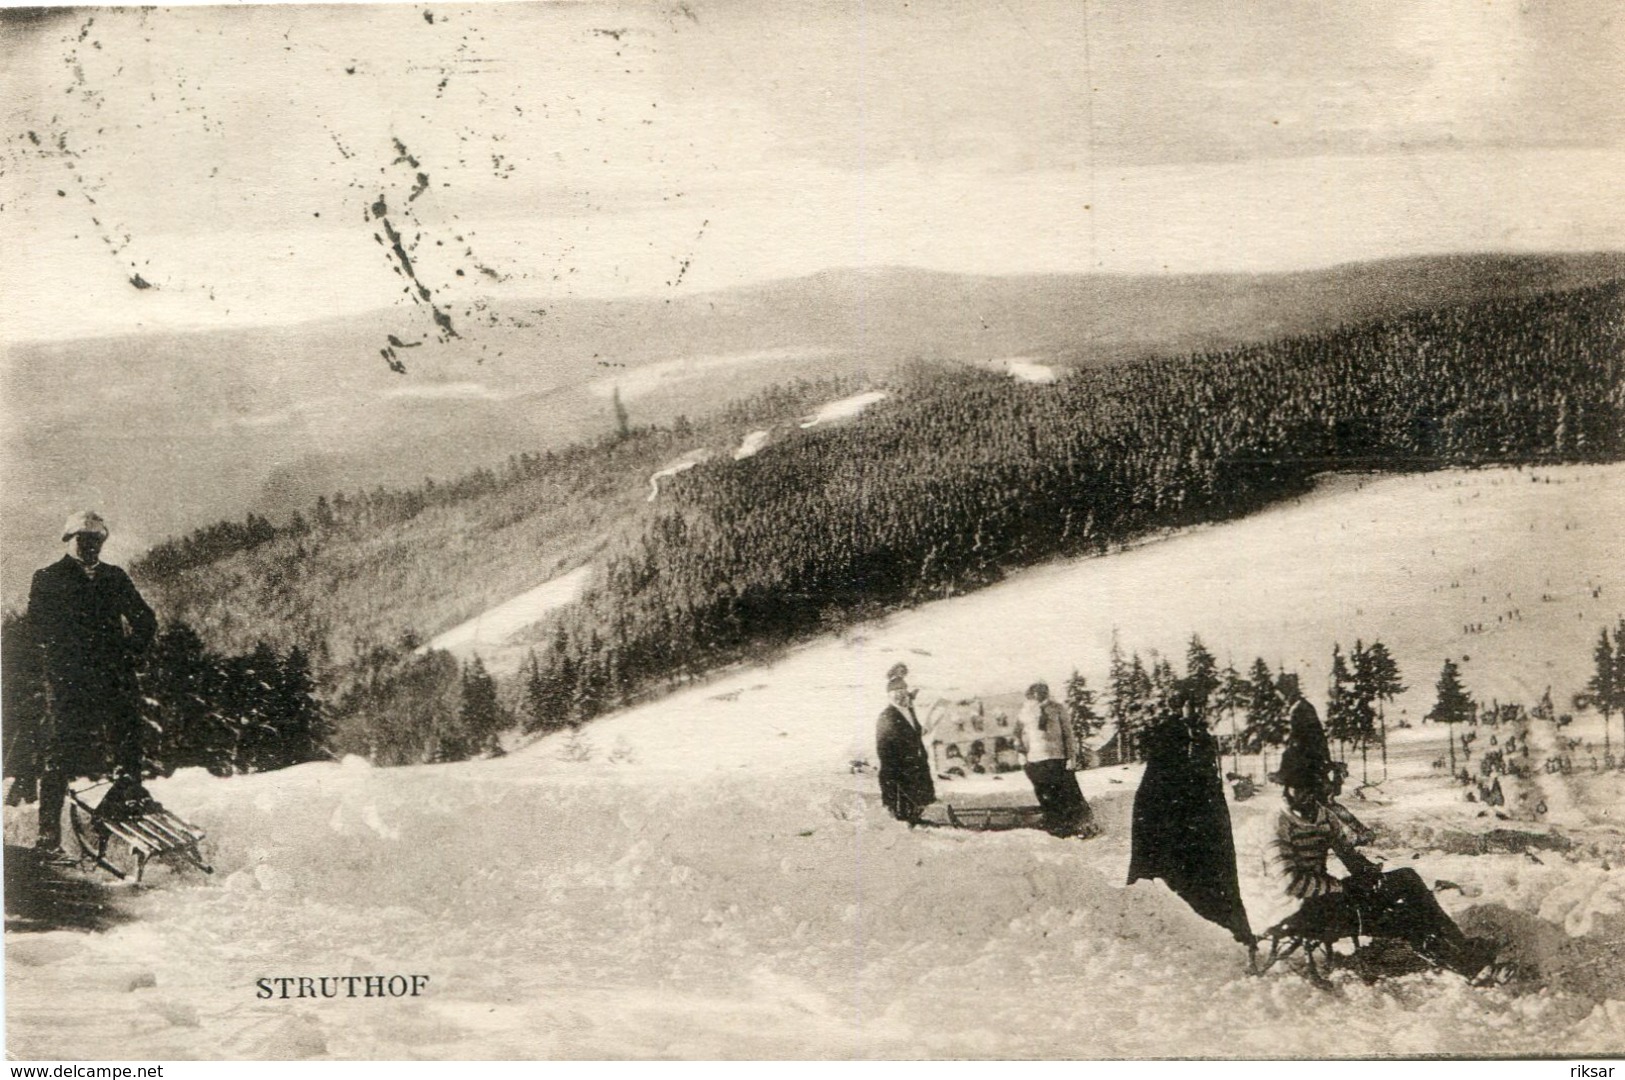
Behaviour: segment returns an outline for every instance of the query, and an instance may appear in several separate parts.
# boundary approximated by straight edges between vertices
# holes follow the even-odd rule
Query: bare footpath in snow
[[[1079,776],[1106,832],[1092,841],[903,827],[880,810],[872,774],[853,774],[851,758],[868,753],[886,669],[901,658],[929,694],[993,693],[1079,668],[1099,687],[1114,626],[1126,648],[1179,654],[1190,631],[1242,664],[1256,654],[1303,670],[1310,690],[1321,688],[1332,641],[1383,639],[1413,690],[1388,715],[1419,717],[1443,656],[1457,656],[1474,695],[1532,702],[1548,682],[1561,702],[1584,680],[1592,638],[1625,596],[1625,558],[1617,558],[1625,468],[1610,466],[1345,480],[1292,506],[1108,556],[1045,566],[987,590],[874,622],[487,762],[377,770],[355,759],[225,780],[190,771],[154,784],[156,796],[208,830],[216,878],[155,873],[153,890],[117,890],[125,921],[93,933],[7,934],[7,1051],[19,1058],[1016,1058],[1618,1055],[1625,1046],[1624,857],[1613,776],[1536,777],[1566,787],[1539,813],[1514,790],[1503,822],[1432,767],[1445,741],[1436,725],[1400,729],[1355,809],[1380,831],[1373,854],[1447,883],[1438,899],[1467,926],[1508,926],[1543,985],[1473,990],[1456,977],[1427,972],[1368,984],[1342,973],[1324,990],[1283,967],[1249,978],[1243,950],[1155,882],[1124,887],[1137,766],[1096,769]],[[409,1002],[259,999],[261,977],[426,973],[427,993]],[[1261,887],[1244,846],[1274,807],[1264,796],[1231,805],[1245,890]],[[1021,775],[938,785],[946,799],[1032,798]],[[7,843],[30,841],[28,815],[6,809]],[[1586,713],[1568,733],[1595,742],[1601,730]],[[1523,617],[1494,624],[1494,598]],[[1489,841],[1501,832],[1558,841]]]

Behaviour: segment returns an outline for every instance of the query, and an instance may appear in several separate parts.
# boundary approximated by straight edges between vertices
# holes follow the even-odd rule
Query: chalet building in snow
[[[1014,693],[959,701],[939,700],[928,709],[923,727],[927,729],[933,770],[941,776],[968,776],[1020,771],[1023,761],[1015,736],[1016,721],[1023,701],[1022,694]]]

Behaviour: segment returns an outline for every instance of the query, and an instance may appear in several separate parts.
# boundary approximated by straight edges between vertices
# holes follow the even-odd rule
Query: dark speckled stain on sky
[[[43,135],[32,128],[15,137],[20,143],[25,137],[33,156],[59,163],[69,181],[54,189],[59,198],[82,198],[87,219],[101,245],[118,264],[125,281],[138,292],[160,289],[148,260],[138,260],[132,249],[139,247],[132,229],[98,198],[109,186],[108,174],[97,168],[103,131],[99,116],[113,83],[124,71],[122,64],[116,70],[96,72],[95,65],[103,54],[102,40],[93,35],[99,13],[87,15],[83,9],[0,8],[0,30],[37,30],[55,23],[78,24],[77,32],[70,29],[61,37],[63,66],[71,74],[62,90],[63,110],[52,114]],[[206,131],[212,122],[202,108],[189,103],[184,79],[176,80],[177,95],[185,111],[200,114]],[[156,102],[156,93],[149,89],[148,96]],[[86,74],[88,64],[97,78]]]
[[[439,329],[442,342],[460,337],[449,314],[436,303],[433,291],[419,276],[402,235],[389,218],[389,210],[385,196],[381,195],[371,204],[370,213],[383,230],[383,237],[375,232],[373,237],[381,244],[385,244],[393,257],[396,270],[410,281],[409,292],[415,302],[427,305],[434,323]],[[391,334],[389,346],[379,351],[392,370],[404,374],[405,367],[393,350],[399,346],[397,337]]]
[[[396,307],[409,300],[427,314],[434,327],[398,326],[378,352],[393,371],[405,372],[402,354],[406,349],[461,340],[473,343],[477,361],[489,350],[501,357],[497,343],[480,340],[483,327],[535,328],[535,319],[506,314],[470,285],[532,280],[532,271],[482,259],[474,230],[457,214],[441,189],[457,189],[458,170],[477,170],[507,181],[528,163],[509,144],[513,132],[502,129],[506,109],[490,115],[494,127],[458,127],[458,153],[430,161],[393,130],[341,130],[317,115],[336,152],[333,167],[353,169],[344,201],[357,200],[385,260],[403,280]],[[198,292],[215,301],[214,284],[178,280],[141,256],[142,238],[122,220],[118,170],[103,139],[103,106],[114,97],[134,92],[175,119],[184,113],[202,134],[219,139],[245,134],[225,131],[221,114],[210,112],[211,83],[178,66],[159,82],[141,83],[106,45],[102,10],[13,8],[0,10],[0,27],[40,28],[60,41],[62,76],[58,86],[70,106],[44,123],[10,134],[8,151],[51,161],[63,174],[56,196],[78,203],[94,238],[116,263],[128,287],[145,295],[161,290]],[[492,43],[466,11],[447,14],[424,7],[418,34],[455,34],[454,51],[438,62],[408,63],[407,72],[425,71],[438,101],[454,83],[485,101],[486,89],[459,79],[486,80],[500,75],[500,59],[482,53]],[[333,55],[330,68],[336,78],[377,76],[388,64],[362,57]],[[708,222],[702,224],[691,249],[675,257],[666,284],[675,289],[684,284]],[[613,24],[589,30],[618,56],[636,30]],[[551,282],[568,289],[572,246],[555,251]],[[366,141],[385,133],[390,150],[363,169]],[[142,38],[149,19],[165,19],[162,9],[140,9],[134,34]],[[284,32],[282,50],[292,52],[303,46],[297,37]],[[330,206],[310,207],[310,218],[331,219]],[[525,117],[531,103],[510,105],[514,116]],[[693,20],[692,10],[680,4],[670,11]],[[207,174],[219,177],[217,164]]]
[[[79,15],[75,9],[58,7],[15,7],[13,8],[0,8],[0,27],[13,26],[18,28],[42,26],[56,21],[70,21]]]

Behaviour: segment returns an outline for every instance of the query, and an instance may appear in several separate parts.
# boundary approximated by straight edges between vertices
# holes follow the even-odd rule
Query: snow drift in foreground
[[[1331,993],[1286,970],[1248,978],[1241,948],[1154,882],[1123,888],[1133,770],[1086,774],[1106,837],[1085,843],[1029,832],[994,834],[908,829],[884,816],[863,777],[813,783],[742,776],[699,786],[618,777],[614,764],[558,762],[536,778],[538,760],[376,771],[354,762],[220,782],[197,773],[172,779],[162,792],[212,830],[220,880],[176,880],[132,899],[135,921],[103,934],[14,935],[8,943],[10,1052],[27,1057],[947,1057],[1598,1053],[1618,1049],[1625,1004],[1572,995],[1471,989],[1454,976],[1422,974],[1369,986],[1345,977]],[[254,981],[268,976],[427,973],[430,991],[417,1001],[261,1001]],[[1526,905],[1553,898],[1573,874],[1513,866]],[[1244,821],[1263,806],[1237,805]]]
[[[1581,1056],[1625,1051],[1625,862],[1622,773],[1537,778],[1529,791],[1510,788],[1503,822],[1432,769],[1445,741],[1434,725],[1395,732],[1385,782],[1352,806],[1382,834],[1381,856],[1447,885],[1438,898],[1466,927],[1508,929],[1521,956],[1552,976],[1537,986],[1472,990],[1456,976],[1421,973],[1367,985],[1343,972],[1323,991],[1284,965],[1257,979],[1245,974],[1245,951],[1155,882],[1124,887],[1136,766],[1080,774],[1106,834],[1091,841],[903,827],[880,810],[873,777],[848,768],[868,748],[883,671],[901,657],[930,692],[989,692],[1084,666],[1094,684],[1114,624],[1129,648],[1179,649],[1192,629],[1242,662],[1257,652],[1311,673],[1335,640],[1382,636],[1405,668],[1414,717],[1443,656],[1467,653],[1470,691],[1530,702],[1549,681],[1560,700],[1581,680],[1597,625],[1612,622],[1625,560],[1612,560],[1625,468],[1539,470],[1553,485],[1507,470],[1353,482],[1289,508],[1108,557],[1045,567],[978,594],[920,608],[597,722],[578,736],[553,736],[496,760],[376,771],[356,759],[224,780],[189,771],[153,785],[159,799],[209,831],[215,878],[155,871],[153,890],[113,889],[129,919],[104,932],[7,934],[7,1052],[21,1059],[367,1057],[377,1058],[1314,1057],[1445,1054]],[[258,999],[261,977],[424,973],[429,990],[415,1001]],[[1032,801],[1021,774],[940,785],[944,798]],[[1276,808],[1269,795],[1230,806],[1239,844]],[[7,843],[30,841],[28,814],[6,810]],[[1600,725],[1588,714],[1564,734],[1600,744]],[[1238,861],[1249,896],[1262,887],[1244,851]],[[1258,552],[1271,552],[1268,590],[1259,589]],[[1535,727],[1531,753],[1550,752],[1550,730]],[[1489,623],[1499,605],[1523,613],[1505,624]]]

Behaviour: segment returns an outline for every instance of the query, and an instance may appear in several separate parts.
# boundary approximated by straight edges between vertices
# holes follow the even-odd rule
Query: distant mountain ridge
[[[1331,328],[1412,308],[1581,285],[1625,276],[1625,253],[1567,255],[1478,255],[1414,258],[1273,275],[1042,275],[992,278],[907,269],[845,270],[679,298],[490,302],[455,313],[463,336],[449,344],[396,349],[407,374],[392,374],[378,354],[391,337],[411,343],[416,316],[407,309],[295,326],[14,345],[4,355],[3,515],[0,599],[18,607],[30,568],[52,557],[60,518],[84,504],[100,506],[116,523],[112,556],[127,558],[165,536],[253,511],[279,518],[326,492],[416,483],[500,463],[511,453],[566,445],[613,429],[610,395],[619,380],[634,423],[663,423],[793,378],[879,376],[914,359],[955,364],[1023,356],[1071,367],[1224,347]],[[643,392],[631,392],[630,373],[667,364]]]

